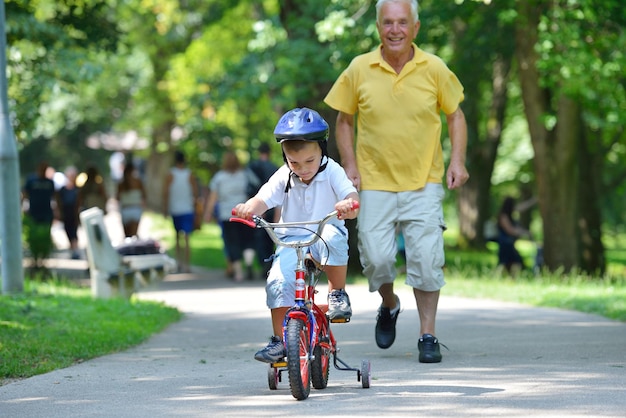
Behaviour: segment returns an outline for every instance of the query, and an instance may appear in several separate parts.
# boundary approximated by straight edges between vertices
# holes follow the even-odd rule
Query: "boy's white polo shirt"
[[[333,159],[328,158],[328,163],[324,171],[318,173],[308,185],[304,183],[294,175],[289,176],[290,170],[286,164],[279,168],[266,184],[262,186],[257,195],[270,208],[281,206],[281,222],[295,222],[315,220],[321,219],[329,213],[333,211],[337,202],[344,199],[351,193],[356,192],[356,189],[345,173],[344,169]],[[287,231],[278,228],[276,232],[284,235],[306,235],[317,229],[317,225],[308,225],[308,230],[301,228],[291,228]],[[329,223],[345,228],[344,221],[334,218]],[[285,190],[289,178],[291,186],[286,194]]]

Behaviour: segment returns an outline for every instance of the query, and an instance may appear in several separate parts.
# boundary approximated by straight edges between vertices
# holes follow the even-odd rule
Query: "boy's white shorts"
[[[266,288],[267,306],[271,309],[281,307],[292,307],[295,302],[295,273],[297,258],[295,249],[278,246],[274,255],[274,259],[267,279]],[[348,265],[348,233],[346,228],[341,228],[328,223],[323,229],[322,238],[308,249],[314,259],[323,265],[336,266]],[[310,239],[308,236],[293,236],[285,239],[289,241]]]

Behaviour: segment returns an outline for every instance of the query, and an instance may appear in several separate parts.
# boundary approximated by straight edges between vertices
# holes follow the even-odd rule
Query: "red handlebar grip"
[[[246,225],[252,228],[256,228],[256,225],[254,221],[243,219],[244,218],[231,217],[229,220],[229,222],[238,222]]]

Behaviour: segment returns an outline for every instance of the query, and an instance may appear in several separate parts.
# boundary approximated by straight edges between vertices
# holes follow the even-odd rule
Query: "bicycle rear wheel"
[[[291,318],[287,324],[287,364],[290,386],[293,397],[299,400],[304,400],[309,396],[311,383],[311,376],[310,349],[308,328],[306,322],[300,319]]]

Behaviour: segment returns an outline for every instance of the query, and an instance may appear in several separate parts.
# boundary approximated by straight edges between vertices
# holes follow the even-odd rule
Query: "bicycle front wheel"
[[[291,318],[287,324],[287,364],[290,386],[293,397],[299,400],[305,400],[309,395],[311,382],[310,345],[308,329],[307,323],[300,319]]]

